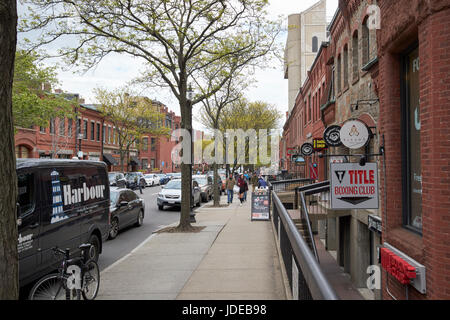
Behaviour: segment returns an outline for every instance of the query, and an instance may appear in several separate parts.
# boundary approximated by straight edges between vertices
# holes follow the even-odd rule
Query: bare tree
[[[266,17],[267,0],[129,0],[112,1],[108,0],[23,0],[35,6],[22,21],[22,31],[44,29],[42,37],[27,47],[31,50],[68,36],[71,44],[57,52],[56,56],[67,58],[68,65],[91,67],[95,66],[106,56],[111,53],[123,53],[140,58],[147,64],[148,68],[140,79],[147,84],[168,87],[178,101],[181,113],[181,127],[192,134],[192,106],[209,97],[221,88],[232,75],[243,67],[263,63],[276,46],[276,38],[280,31],[280,23],[269,21]],[[223,81],[219,83],[208,92],[197,94],[190,100],[187,95],[189,86],[199,73],[208,68],[213,64],[222,64]],[[191,229],[190,221],[192,164],[186,161],[182,163],[182,201],[179,230],[184,231]],[[199,88],[192,88],[199,93]]]
[[[14,129],[12,115],[12,88],[14,69],[14,64],[17,36],[17,9],[15,0],[0,0],[0,72],[1,76],[0,81],[0,160],[2,164],[0,167],[0,175],[2,179],[0,186],[0,300],[9,299],[17,299],[19,291],[18,262],[16,211],[17,189],[17,182],[14,143]]]

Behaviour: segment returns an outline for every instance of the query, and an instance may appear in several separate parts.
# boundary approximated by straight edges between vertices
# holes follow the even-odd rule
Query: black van
[[[63,249],[70,248],[74,255],[79,254],[78,248],[81,243],[91,243],[93,247],[90,253],[91,258],[97,260],[102,250],[102,242],[107,239],[109,231],[109,214],[110,198],[109,183],[106,164],[102,162],[94,161],[37,159],[17,159],[18,194],[18,232],[19,272],[20,286],[24,286],[33,281],[54,270],[57,265],[57,261],[51,248],[57,246]]]

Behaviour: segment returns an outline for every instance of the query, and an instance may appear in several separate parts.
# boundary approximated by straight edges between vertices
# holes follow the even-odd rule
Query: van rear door
[[[31,169],[26,170],[21,170],[17,172],[18,184],[18,200],[20,212],[18,217],[18,233],[19,275],[20,286],[27,284],[23,281],[35,274],[39,261],[38,251],[39,245],[39,233],[40,229],[39,204],[37,201],[36,175]]]

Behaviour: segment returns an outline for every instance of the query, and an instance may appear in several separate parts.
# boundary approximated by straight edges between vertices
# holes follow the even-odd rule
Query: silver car
[[[181,179],[173,179],[168,182],[163,188],[159,194],[158,192],[157,201],[158,209],[162,211],[166,205],[171,207],[175,206],[180,207],[181,205]],[[197,182],[193,180],[192,197],[191,203],[199,207],[201,202],[200,195],[201,191],[199,186]]]
[[[212,184],[213,186],[213,181],[211,176],[203,175],[193,175],[192,177],[193,181],[197,182],[201,190],[201,197],[203,202],[206,202],[212,199],[213,193]]]

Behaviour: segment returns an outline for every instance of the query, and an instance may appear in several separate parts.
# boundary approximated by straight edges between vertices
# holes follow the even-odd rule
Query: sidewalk
[[[138,248],[102,272],[100,290],[97,299],[111,299],[122,300],[135,299],[144,300],[148,299],[167,300],[179,299],[202,300],[222,299],[227,300],[247,300],[286,299],[274,238],[270,221],[250,221],[250,199],[240,208],[238,199],[235,198],[234,203],[224,208],[211,208],[209,203],[196,211],[197,226],[207,226],[200,233],[162,233],[154,234]],[[221,197],[221,203],[226,203],[226,197]]]

